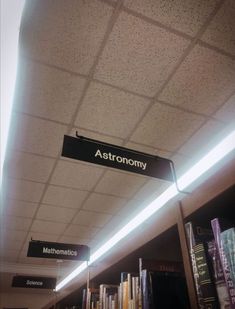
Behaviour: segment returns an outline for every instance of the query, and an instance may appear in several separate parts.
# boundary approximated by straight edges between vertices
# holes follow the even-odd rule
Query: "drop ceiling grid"
[[[74,116],[75,115],[73,119],[75,119],[76,116],[81,105],[81,102],[83,102],[86,91],[88,88],[90,84],[91,80],[91,76],[93,75],[93,71],[96,65],[96,63],[98,60],[99,56],[102,52],[103,48],[105,44],[104,42],[107,40],[108,36],[112,29],[114,22],[118,15],[119,8],[122,3],[122,1],[121,0],[115,9],[113,15],[113,20],[111,19],[109,23],[109,26],[106,32],[102,43],[95,60],[93,65],[90,70],[90,73],[88,74],[89,78],[88,78],[86,86],[79,104],[77,108],[77,112],[74,113]],[[66,236],[66,233],[70,227],[73,220],[71,220],[67,225],[66,230],[65,228],[63,235],[60,237]],[[70,127],[68,130],[68,131],[72,129],[74,126],[74,120],[72,120],[71,123]],[[91,192],[83,202],[84,205],[89,198],[91,194]],[[105,172],[104,170],[100,177],[100,179],[101,179]],[[79,210],[76,214],[76,217],[79,213]],[[99,181],[98,179],[97,184]]]
[[[47,188],[49,184],[55,169],[57,165],[57,163],[60,157],[60,156],[59,152],[58,155],[57,154],[56,159],[50,175],[46,187],[45,185],[44,191],[39,202],[39,204],[40,205],[42,201],[45,194]],[[81,96],[80,101],[82,101],[90,82],[90,80],[88,79],[85,85],[83,93]],[[74,123],[73,117],[70,125],[68,125],[67,129],[67,133],[69,133],[72,128],[73,127],[74,127],[73,123]],[[113,15],[115,20],[115,17],[118,13],[119,8],[121,4],[121,0],[117,6],[117,7],[116,11],[115,9]],[[39,206],[35,213],[31,226],[33,226],[33,223],[37,216],[38,211],[40,206]],[[111,28],[112,30],[112,17],[110,21]],[[107,36],[110,30],[109,28],[107,31],[106,37]],[[102,45],[98,53],[102,51]],[[75,111],[74,115],[76,116],[77,112]],[[66,231],[67,227],[64,229],[64,233]],[[79,103],[77,109],[77,111],[79,107]],[[95,61],[96,63],[96,60]],[[19,259],[19,256],[18,257]]]
[[[230,122],[232,123],[235,118],[235,92],[230,96],[229,96],[222,106],[215,112],[213,116],[216,117],[214,118],[221,121],[224,123]]]
[[[69,126],[69,129],[66,130],[69,131],[73,126],[74,128],[74,122],[72,121]],[[129,139],[128,138],[123,141],[122,142],[123,146],[126,143],[128,143]],[[95,79],[91,76],[88,77],[89,82]],[[84,97],[87,90],[88,90],[88,86],[87,86],[84,92],[84,96],[82,97]],[[58,162],[59,156],[60,155],[56,156],[56,159]],[[82,100],[84,99],[82,98],[80,102],[79,108],[80,108]],[[127,92],[127,93],[131,91],[127,90],[123,90]],[[98,58],[97,56],[96,62],[98,62]],[[47,184],[47,188],[49,185],[49,181]],[[99,52],[99,57],[101,54],[101,52]],[[113,86],[113,88],[118,88],[115,86]],[[141,120],[139,122],[136,126],[137,127]],[[183,37],[185,38],[186,37],[182,35],[182,37]],[[146,18],[144,18],[142,19],[146,20]],[[97,182],[97,186],[98,184],[100,182]],[[40,202],[39,206],[39,208],[41,204]],[[103,83],[99,81],[101,84]],[[36,219],[36,215],[35,213],[35,217]],[[120,87],[119,90],[121,90]],[[103,177],[99,178],[102,179],[102,178]],[[103,48],[105,47],[104,45]],[[124,8],[123,10],[125,10]],[[211,48],[213,48],[212,46]],[[104,82],[103,84],[105,84]],[[207,118],[209,118],[208,116]],[[45,190],[44,192],[46,192]],[[127,10],[126,11],[127,13]],[[117,16],[116,17],[117,19]],[[136,96],[136,93],[135,94]],[[79,109],[78,110],[79,112]],[[74,118],[75,120],[75,117]],[[55,165],[54,166],[55,168]],[[52,173],[51,174],[52,176]]]
[[[66,232],[65,231],[65,233],[66,233]]]
[[[197,43],[197,42],[203,34],[213,18],[216,14],[220,8],[222,4],[222,0],[215,8],[212,12],[209,17],[206,21],[198,31],[196,35],[196,36],[188,47],[184,52],[183,54],[174,68],[171,73],[165,81],[162,86],[158,91],[153,98],[152,103],[149,107],[149,110],[155,103],[155,101],[157,101],[167,85],[177,72],[181,65],[193,49]],[[129,140],[131,138],[139,124],[144,118],[148,112],[148,110],[146,110],[146,112],[142,117],[139,122],[133,130],[129,136]],[[207,120],[205,119],[204,123],[200,124],[202,125],[198,127],[198,129],[205,124]],[[181,147],[184,143],[182,145],[177,148],[175,152],[177,152],[177,150],[181,148]],[[197,130],[196,128],[195,133]],[[191,137],[193,134],[192,132]]]

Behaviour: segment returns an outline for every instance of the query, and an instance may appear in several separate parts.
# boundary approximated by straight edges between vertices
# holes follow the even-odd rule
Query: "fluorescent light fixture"
[[[174,184],[169,187],[158,197],[153,201],[122,228],[97,250],[91,255],[90,260],[88,264],[90,265],[96,261],[106,253],[120,241],[124,238],[166,204],[166,203],[179,194]],[[223,140],[206,155],[197,163],[184,174],[178,181],[179,186],[182,190],[189,186],[223,158],[235,149],[235,129]],[[55,290],[58,291],[66,285],[78,275],[87,268],[87,264],[88,263],[84,262],[66,277],[56,286]]]
[[[13,99],[16,77],[17,65],[18,43],[19,31],[21,18],[25,0],[1,0],[1,148],[0,171],[0,185],[1,187],[2,175],[2,170],[5,157],[7,142],[10,121]]]

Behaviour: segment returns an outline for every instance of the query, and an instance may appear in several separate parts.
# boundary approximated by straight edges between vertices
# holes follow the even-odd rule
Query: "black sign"
[[[56,285],[56,278],[44,277],[26,276],[14,276],[13,279],[12,283],[12,287],[32,288],[43,289],[54,289]]]
[[[63,143],[62,156],[110,167],[127,171],[162,179],[173,182],[174,180],[171,167],[171,161],[167,159],[147,154],[133,150],[105,143],[100,142],[82,137],[76,138],[69,136],[65,135]]]
[[[29,244],[27,255],[29,257],[33,257],[48,258],[66,260],[77,260],[88,261],[90,256],[90,250],[88,246],[82,245],[69,244],[50,242],[31,240]]]

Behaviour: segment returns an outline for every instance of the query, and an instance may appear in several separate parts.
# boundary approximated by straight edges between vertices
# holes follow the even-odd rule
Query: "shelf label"
[[[54,289],[56,285],[56,278],[46,277],[27,276],[14,276],[13,279],[12,283],[12,287],[30,288],[45,289]]]
[[[83,137],[77,137],[77,138],[65,135],[63,143],[62,156],[74,159],[92,163],[126,171],[149,176],[173,182],[174,180],[172,172],[170,160],[126,148],[104,143]]]
[[[90,250],[88,246],[82,245],[68,244],[62,243],[50,242],[31,240],[29,244],[27,255],[29,257],[50,258],[54,259],[69,260],[73,260],[88,261],[90,256]]]

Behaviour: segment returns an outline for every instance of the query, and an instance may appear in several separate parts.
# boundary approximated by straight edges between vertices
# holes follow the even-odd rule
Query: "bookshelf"
[[[185,275],[187,282],[188,292],[191,308],[198,308],[193,276],[191,268],[191,264],[190,257],[188,252],[184,226],[185,222],[192,221],[198,222],[202,225],[208,224],[213,217],[227,217],[235,224],[235,159],[231,159],[218,170],[212,174],[210,178],[196,189],[190,194],[181,198],[180,202],[176,201],[159,211],[158,218],[152,218],[146,228],[151,231],[148,234],[148,240],[140,238],[139,247],[135,248],[129,248],[128,255],[119,254],[110,266],[101,272],[91,277],[91,286],[96,286],[102,283],[111,284],[118,284],[120,281],[120,273],[124,271],[133,272],[138,271],[138,257],[144,258],[172,260],[183,262]],[[80,286],[76,291],[59,301],[57,308],[65,308],[79,303],[82,296],[82,288],[85,286]]]

